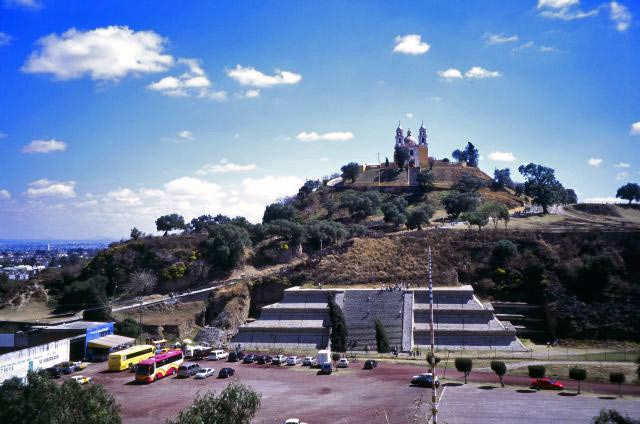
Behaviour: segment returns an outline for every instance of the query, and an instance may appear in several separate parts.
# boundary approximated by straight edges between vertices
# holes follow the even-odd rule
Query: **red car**
[[[532,380],[531,384],[531,388],[537,389],[556,390],[563,390],[564,386],[563,384],[552,379],[548,378],[543,378],[537,379]]]

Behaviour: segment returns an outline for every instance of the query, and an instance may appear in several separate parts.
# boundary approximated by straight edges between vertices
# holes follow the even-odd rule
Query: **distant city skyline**
[[[0,0],[0,234],[0,239],[85,239],[126,237],[133,226],[154,233],[156,217],[177,211],[188,220],[202,214],[240,215],[259,222],[266,204],[295,193],[305,180],[331,175],[347,162],[374,163],[392,157],[396,123],[416,133],[423,120],[427,130],[430,155],[443,159],[471,140],[481,152],[480,168],[492,176],[494,168],[509,167],[517,180],[519,164],[533,162],[554,168],[563,185],[576,191],[581,201],[612,201],[619,185],[640,181],[640,55],[639,4],[631,1],[548,0],[461,2],[409,1],[245,2],[237,1],[195,2]]]

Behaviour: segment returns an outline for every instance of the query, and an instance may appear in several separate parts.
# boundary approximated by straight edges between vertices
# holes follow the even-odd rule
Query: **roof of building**
[[[128,337],[116,335],[108,335],[89,341],[88,343],[88,347],[97,348],[110,348],[122,345],[132,344],[136,339]]]

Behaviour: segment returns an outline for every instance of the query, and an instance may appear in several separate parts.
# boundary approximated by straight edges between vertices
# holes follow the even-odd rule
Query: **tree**
[[[339,361],[341,357],[340,353],[336,352],[334,352],[331,354],[331,358],[334,363],[334,366]]]
[[[375,334],[376,340],[377,352],[382,353],[386,353],[390,352],[390,347],[388,337],[384,326],[380,320],[376,318],[375,323]]]
[[[385,157],[385,167],[387,167],[388,168],[390,164],[388,157]]]
[[[504,189],[505,187],[512,188],[514,184],[511,178],[510,168],[499,169],[495,168],[494,171],[494,187],[497,189]]]
[[[396,197],[386,202],[380,207],[383,212],[384,216],[384,222],[393,224],[396,229],[398,228],[406,222],[406,217],[405,213],[407,205],[407,203],[404,199],[400,197]]]
[[[298,190],[297,197],[299,198],[303,198],[307,196],[316,190],[321,186],[321,182],[318,180],[306,180],[302,187]]]
[[[206,232],[209,226],[214,224],[221,223],[215,221],[213,216],[209,215],[203,215],[192,219],[188,227],[189,232],[193,233],[197,233]]]
[[[476,192],[480,189],[485,187],[486,185],[484,181],[476,176],[465,174],[459,180],[457,184],[457,189],[462,192]]]
[[[353,190],[348,190],[341,194],[341,207],[347,207],[352,218],[357,221],[361,220],[371,215],[375,214],[380,203],[380,198],[378,193],[374,191],[363,193],[357,192]]]
[[[345,318],[340,307],[336,304],[334,294],[330,293],[328,297],[329,314],[331,325],[331,349],[338,352],[346,352],[347,346],[348,332]]]
[[[152,271],[148,270],[143,270],[134,272],[129,275],[129,281],[126,287],[126,291],[131,295],[148,294],[154,292],[158,280],[156,276]]]
[[[394,152],[394,161],[398,167],[402,169],[403,168],[409,164],[409,153],[407,149],[401,146],[396,146]]]
[[[452,157],[458,162],[466,162],[466,156],[465,152],[459,149],[457,149],[452,152]]]
[[[186,228],[184,218],[180,215],[173,213],[173,214],[161,216],[156,221],[157,231],[164,231],[164,236],[168,235],[168,231],[184,229]]]
[[[355,162],[351,162],[341,167],[342,176],[345,180],[349,178],[353,184],[360,173],[361,173],[362,169],[358,163]]]
[[[485,215],[493,220],[494,228],[497,228],[498,224],[500,220],[505,220],[505,229],[510,219],[509,211],[506,205],[502,203],[492,201],[488,201],[481,204],[477,211]]]
[[[285,238],[295,245],[299,245],[302,241],[304,234],[304,228],[299,224],[295,222],[284,219],[276,219],[265,225],[265,230],[268,235]]]
[[[514,256],[518,253],[518,249],[516,245],[512,241],[503,239],[498,241],[493,251],[493,255],[500,260],[504,261]]]
[[[586,380],[587,376],[587,369],[577,368],[574,367],[569,369],[569,376],[572,380],[576,380],[578,383],[578,388],[577,393],[580,394],[580,382]]]
[[[619,198],[630,201],[629,202],[630,205],[633,201],[640,202],[640,186],[636,183],[628,183],[617,189],[616,198]]]
[[[120,423],[119,409],[114,396],[105,390],[101,385],[95,384],[84,387],[71,380],[67,380],[59,384],[50,379],[43,373],[29,372],[25,385],[17,378],[6,380],[0,386],[0,421],[4,424],[24,423],[41,424],[57,423],[82,424],[88,423],[111,424]]]
[[[434,177],[432,173],[428,171],[420,171],[417,175],[416,179],[417,185],[416,189],[420,195],[424,194],[433,190],[434,188]]]
[[[522,183],[515,183],[514,186],[514,191],[516,196],[520,197],[524,195],[525,185]]]
[[[420,232],[422,229],[422,225],[429,224],[431,218],[434,214],[435,210],[432,205],[426,204],[422,206],[415,209],[408,215],[406,224],[408,229],[416,229]]]
[[[470,226],[477,225],[480,232],[482,227],[486,226],[489,221],[489,217],[486,211],[478,209],[478,210],[466,212],[462,213],[460,217],[464,221],[468,222]]]
[[[264,225],[265,224],[278,219],[283,220],[292,220],[296,214],[296,210],[291,205],[280,203],[274,203],[267,206],[264,212],[262,221]]]
[[[618,384],[619,388],[619,395],[621,398],[622,394],[622,384],[626,382],[626,377],[624,373],[622,372],[612,372],[614,373],[610,373],[610,382],[614,384]]]
[[[115,323],[114,328],[114,332],[119,335],[127,337],[137,338],[141,332],[141,328],[139,324],[135,320],[130,318],[127,318],[122,321]]]
[[[479,199],[478,196],[472,193],[451,193],[442,200],[442,203],[450,217],[454,219],[459,217],[461,213],[475,210],[479,203]]]
[[[524,184],[524,193],[533,198],[534,202],[542,206],[544,214],[547,214],[549,206],[560,202],[566,194],[562,185],[555,177],[555,171],[551,168],[536,164],[530,163],[527,166],[521,165],[518,169],[520,173],[524,176],[526,180]]]
[[[230,224],[222,224],[209,227],[209,238],[203,242],[202,249],[205,257],[213,264],[223,270],[229,270],[235,267],[240,261],[244,255],[244,249],[252,244],[248,232],[243,228]]]
[[[578,198],[576,193],[575,190],[571,189],[566,189],[566,203],[569,204],[574,204],[578,203]]]
[[[532,365],[528,366],[528,373],[530,378],[535,379],[539,379],[544,378],[545,374],[546,374],[546,370],[545,366],[541,365]]]
[[[637,367],[636,374],[639,381],[640,379],[640,357],[639,355],[636,359],[636,364],[638,364],[638,369]]]
[[[506,364],[502,361],[491,361],[490,365],[492,370],[498,376],[501,386],[504,387],[504,385],[503,378],[507,371],[507,369]]]
[[[610,410],[601,409],[599,415],[593,418],[592,424],[640,424],[640,420],[633,419],[627,416],[624,416],[615,410],[610,409]]]
[[[457,370],[458,371],[464,373],[464,376],[465,384],[467,384],[467,380],[468,376],[472,370],[473,364],[473,362],[471,358],[460,357],[455,359],[455,366]]]
[[[233,382],[224,389],[218,397],[213,391],[208,391],[203,395],[197,394],[192,406],[180,412],[176,420],[169,420],[166,422],[173,424],[249,424],[255,416],[261,404],[261,394],[250,387],[237,382]]]
[[[131,229],[130,235],[131,239],[136,240],[137,240],[145,234],[135,227]]]
[[[466,162],[468,166],[478,167],[479,154],[478,149],[469,141],[464,150],[457,149],[452,152],[452,156],[456,161],[461,162]]]
[[[348,234],[347,230],[343,224],[333,221],[309,221],[305,227],[305,236],[308,243],[317,249],[322,246],[326,246],[337,243],[347,238]]]

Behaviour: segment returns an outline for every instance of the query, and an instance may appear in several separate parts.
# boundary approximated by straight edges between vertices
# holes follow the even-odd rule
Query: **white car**
[[[71,376],[70,379],[76,382],[81,385],[83,385],[88,383],[93,379],[90,377],[79,375],[76,376]]]
[[[211,352],[207,358],[209,360],[221,360],[229,357],[229,353],[223,350],[215,350]]]
[[[284,421],[283,424],[307,424],[296,418],[289,418]]]
[[[287,365],[294,366],[300,363],[300,358],[297,356],[289,356],[286,361]]]
[[[195,379],[205,379],[211,376],[214,376],[215,372],[215,369],[211,368],[202,368],[199,372],[195,374]]]
[[[348,368],[349,364],[349,362],[347,358],[342,358],[338,361],[337,366],[337,368]]]
[[[304,358],[303,363],[304,366],[316,366],[318,363],[316,358],[311,356],[308,356]]]

